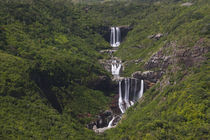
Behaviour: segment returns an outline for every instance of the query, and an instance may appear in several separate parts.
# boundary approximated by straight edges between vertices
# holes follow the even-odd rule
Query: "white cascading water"
[[[138,83],[137,79],[133,79],[135,80],[134,91],[133,101],[134,101],[138,100],[136,99],[137,87],[137,81]]]
[[[125,78],[124,80],[120,81],[119,82],[119,100],[118,104],[120,109],[122,113],[125,113],[126,109],[127,109],[131,106],[135,104],[134,103],[138,101],[138,99],[139,99],[143,96],[144,86],[144,82],[142,79],[141,82],[140,88],[138,88],[138,83],[140,83],[137,79]],[[122,81],[124,81],[124,92],[122,92]],[[134,80],[134,85],[132,81],[132,80]],[[124,99],[122,98],[123,96],[124,94]],[[134,86],[134,87],[131,86],[135,85]]]
[[[111,127],[113,122],[115,118],[114,115],[112,119],[109,123],[108,126],[109,129]]]
[[[129,95],[130,91],[129,93],[130,89],[129,91],[130,86],[130,82],[129,78],[126,78],[125,81],[125,95],[124,100],[126,105],[126,109],[130,107],[129,99]]]
[[[111,66],[111,70],[113,77],[114,75],[115,80],[118,80],[119,82],[119,92],[118,105],[121,112],[121,113],[125,113],[126,109],[135,104],[138,100],[140,98],[143,96],[144,86],[144,82],[145,81],[141,80],[141,87],[139,87],[139,83],[140,83],[137,79],[133,78],[124,78],[120,77],[120,72],[122,65],[121,61],[117,60],[112,60]],[[111,27],[110,41],[110,45],[113,47],[119,47],[120,45],[121,36],[120,29],[119,27]],[[110,122],[109,122],[107,127],[99,128],[94,131],[96,132],[103,132],[106,130],[114,127],[113,124],[114,120],[118,117],[113,115],[113,117]],[[124,84],[121,84],[123,83],[124,81]],[[134,84],[133,82],[134,80]],[[123,86],[124,85],[124,88]],[[123,89],[125,90],[122,90]],[[116,127],[116,124],[115,125]]]
[[[141,89],[138,96],[138,99],[142,97],[143,96],[144,86],[144,82],[145,81],[141,80]]]
[[[113,47],[118,47],[120,44],[121,37],[120,28],[118,27],[111,27],[110,43],[110,45]]]
[[[125,112],[124,103],[123,104],[122,94],[121,85],[121,81],[119,81],[119,99],[118,104],[121,111],[123,114]]]
[[[118,47],[120,45],[120,41],[121,37],[120,28],[118,27],[116,27],[116,35],[117,33],[116,40],[116,46]]]
[[[117,76],[119,76],[121,67],[122,66],[120,61],[118,64],[116,60],[113,60],[111,65],[111,69],[112,75]]]

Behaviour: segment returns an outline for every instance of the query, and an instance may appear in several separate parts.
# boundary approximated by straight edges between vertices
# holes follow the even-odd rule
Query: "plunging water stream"
[[[111,27],[110,43],[110,45],[113,47],[118,47],[120,44],[121,37],[120,28],[118,27]]]
[[[114,77],[114,80],[118,82],[119,88],[118,92],[119,92],[118,104],[121,114],[113,114],[112,118],[109,122],[107,126],[108,127],[99,128],[94,131],[100,133],[105,131],[106,130],[116,126],[116,125],[119,120],[119,118],[116,123],[117,116],[121,118],[122,114],[124,114],[126,110],[137,102],[139,98],[141,98],[143,94],[144,90],[144,81],[133,78],[125,77],[120,77],[120,73],[122,69],[122,61],[117,58],[113,59],[112,57],[111,66],[111,72]],[[111,27],[110,41],[110,45],[115,48],[120,46],[120,28],[118,27]],[[115,121],[115,125],[114,123]]]

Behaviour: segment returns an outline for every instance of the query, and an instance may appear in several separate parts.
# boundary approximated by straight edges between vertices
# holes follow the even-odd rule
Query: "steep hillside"
[[[86,123],[90,120],[100,111],[106,109],[109,100],[108,95],[111,93],[110,88],[111,81],[107,72],[97,63],[97,59],[102,57],[96,50],[110,46],[97,32],[92,31],[91,26],[97,27],[92,24],[92,19],[86,20],[85,11],[78,8],[73,7],[71,3],[65,2],[53,2],[40,0],[38,1],[0,1],[0,97],[1,102],[0,105],[0,139],[28,139],[63,138],[61,139],[69,138],[92,137],[93,133],[85,127]],[[98,87],[93,86],[97,80]],[[90,29],[85,29],[88,25]],[[105,80],[100,78],[105,76]]]
[[[171,1],[167,0],[155,1],[110,1],[83,3],[74,3],[70,1],[56,0],[9,0],[0,2],[0,109],[0,139],[108,139],[208,139],[209,135],[209,80],[209,33],[210,29],[209,22],[210,18],[209,4],[208,0],[198,0],[182,5],[187,1],[177,0]],[[117,127],[106,131],[103,135],[98,135],[85,127],[88,123],[96,118],[97,114],[107,109],[113,96],[118,94],[116,87],[111,80],[111,75],[99,64],[99,60],[109,58],[109,56],[100,53],[101,50],[110,49],[109,39],[110,35],[109,28],[112,26],[120,26],[126,28],[121,45],[114,55],[122,59],[125,69],[122,75],[144,80],[151,85],[139,102],[126,112]],[[156,75],[142,75],[146,73],[151,73]]]
[[[189,6],[182,6],[182,3],[175,3],[167,5],[154,5],[155,11],[150,13],[143,18],[135,20],[133,26],[133,30],[129,32],[125,40],[120,47],[116,54],[116,55],[124,60],[125,70],[123,74],[127,76],[132,75],[136,78],[151,80],[149,74],[147,78],[143,73],[158,73],[157,79],[159,79],[154,85],[151,89],[147,90],[143,97],[138,104],[128,110],[118,127],[110,130],[104,135],[107,139],[209,139],[209,109],[208,109],[210,90],[209,80],[210,76],[209,69],[209,46],[210,42],[209,37],[209,24],[208,22],[210,18],[209,13],[208,3],[203,1],[204,2],[196,2]]]

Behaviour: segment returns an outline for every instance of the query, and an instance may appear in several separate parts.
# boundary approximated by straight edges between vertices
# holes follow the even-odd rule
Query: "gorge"
[[[209,114],[210,94],[209,84],[210,78],[210,31],[209,0],[104,0],[0,0],[0,134],[0,140],[32,139],[39,140],[45,139],[66,140],[137,140],[141,139],[152,140],[162,140],[169,139],[176,140],[189,139],[208,140],[210,136]]]
[[[106,130],[115,127],[122,117],[122,116],[128,108],[132,106],[143,96],[144,88],[144,80],[140,79],[140,80],[135,78],[127,77],[121,77],[120,74],[122,71],[122,62],[119,58],[115,57],[111,54],[111,64],[107,65],[111,65],[111,69],[108,71],[113,75],[113,79],[111,79],[115,82],[118,82],[118,109],[121,111],[117,113],[113,110],[110,110],[110,115],[107,116],[108,119],[100,119],[94,122],[90,122],[92,123],[86,127],[92,129],[97,133],[102,133]],[[120,36],[121,36],[119,27],[111,27],[110,40],[111,47],[113,47],[113,50],[108,50],[109,52],[113,52],[117,51],[118,47],[120,47]],[[100,126],[96,123],[104,123],[101,121],[108,121],[107,126],[101,125],[104,126],[100,128]],[[101,51],[106,53],[106,50]],[[102,114],[103,118],[104,114]]]

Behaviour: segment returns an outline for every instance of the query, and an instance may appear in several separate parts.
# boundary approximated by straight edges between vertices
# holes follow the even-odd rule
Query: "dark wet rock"
[[[115,90],[116,86],[115,88],[112,81],[108,76],[104,75],[103,76],[99,76],[94,79],[92,79],[88,81],[88,85],[87,86],[92,89],[96,90],[100,90],[105,92],[107,93],[111,91]]]
[[[88,130],[89,129],[93,129],[95,127],[97,130],[96,122],[94,121],[90,123],[87,125]]]
[[[114,114],[121,114],[121,112],[119,108],[118,103],[119,96],[117,93],[112,100],[110,106],[110,107]]]
[[[122,25],[117,27],[121,28],[120,29],[121,33],[121,40],[123,41],[127,35],[127,34],[131,29],[132,31],[132,27],[129,25]]]
[[[110,110],[105,110],[107,111],[103,112],[103,116],[106,116],[104,117],[109,116],[110,116],[114,113]]]
[[[111,110],[107,110],[103,112],[98,115],[97,114],[96,120],[92,122],[87,125],[87,128],[91,129],[95,129],[100,128],[107,127],[109,122],[110,122],[113,116],[113,112]]]
[[[117,125],[120,120],[121,120],[122,114],[120,115],[115,116],[115,119],[113,121],[113,126]]]

